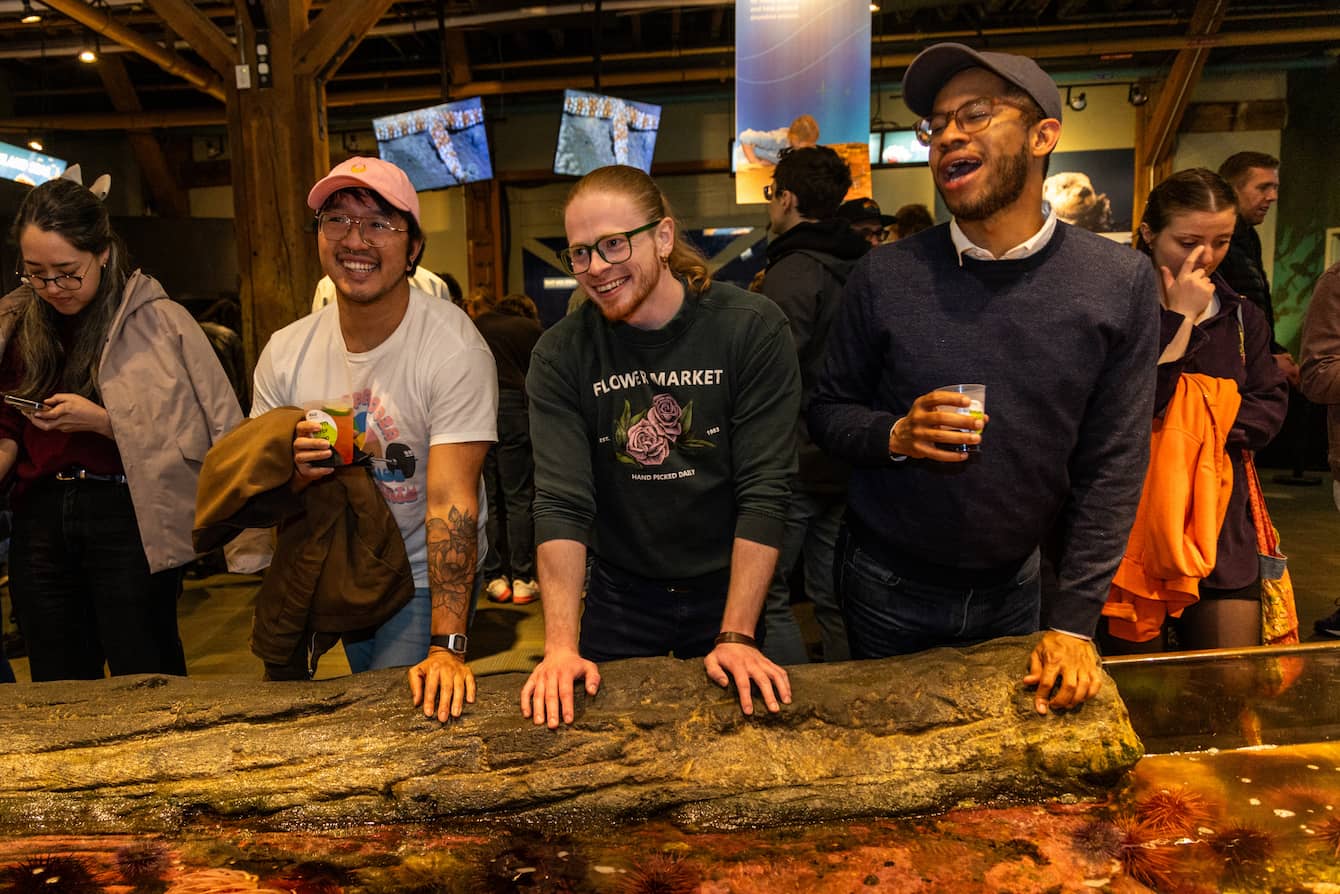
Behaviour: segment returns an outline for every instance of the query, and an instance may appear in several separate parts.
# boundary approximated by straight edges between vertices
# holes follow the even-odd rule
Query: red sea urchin
[[[1322,842],[1326,849],[1330,851],[1332,856],[1340,859],[1340,817],[1331,817],[1316,826],[1314,830],[1318,841]]]
[[[623,879],[619,888],[620,894],[694,894],[698,891],[701,880],[700,873],[691,866],[675,857],[658,854],[634,865]]]
[[[1114,823],[1123,835],[1117,857],[1128,876],[1150,887],[1160,890],[1169,886],[1175,865],[1175,853],[1161,844],[1159,833],[1146,823],[1129,817],[1119,817]]]
[[[1135,807],[1138,818],[1158,833],[1166,835],[1170,834],[1182,836],[1194,834],[1197,828],[1211,817],[1207,800],[1199,794],[1182,786],[1162,789],[1137,802]]]

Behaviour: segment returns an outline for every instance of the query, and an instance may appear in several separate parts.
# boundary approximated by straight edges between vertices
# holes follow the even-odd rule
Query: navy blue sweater
[[[1026,259],[985,262],[965,258],[960,266],[946,224],[872,251],[854,270],[830,343],[827,362],[811,402],[808,421],[817,444],[857,465],[850,485],[849,510],[857,526],[879,535],[884,553],[917,564],[969,571],[1019,565],[1049,536],[1056,549],[1059,596],[1044,607],[1044,626],[1092,636],[1134,517],[1148,456],[1159,334],[1159,289],[1146,256],[1062,222],[1043,250]],[[954,383],[985,383],[988,416],[981,452],[962,465],[919,460],[892,463],[887,452],[890,429],[920,395]]]

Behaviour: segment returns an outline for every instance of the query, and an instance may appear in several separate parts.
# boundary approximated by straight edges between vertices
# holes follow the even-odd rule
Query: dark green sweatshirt
[[[681,311],[663,328],[649,331],[606,321],[591,301],[549,329],[535,347],[527,380],[537,490],[533,512],[537,544],[560,538],[582,541],[603,561],[637,575],[660,580],[684,580],[728,569],[734,537],[777,547],[781,541],[796,461],[794,431],[801,387],[796,353],[784,313],[771,301],[729,285],[714,284],[699,296],[689,291]]]

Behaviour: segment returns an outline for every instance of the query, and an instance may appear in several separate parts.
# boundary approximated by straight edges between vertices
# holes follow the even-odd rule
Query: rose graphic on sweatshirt
[[[691,400],[681,406],[673,396],[665,393],[654,395],[650,406],[633,415],[630,401],[625,400],[622,414],[616,423],[614,434],[616,457],[622,463],[645,467],[660,466],[669,456],[672,449],[689,450],[715,447],[711,442],[692,437],[693,404]]]

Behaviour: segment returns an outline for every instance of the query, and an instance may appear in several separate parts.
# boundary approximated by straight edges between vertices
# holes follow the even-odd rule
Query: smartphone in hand
[[[50,409],[47,404],[41,401],[24,398],[13,395],[5,394],[3,398],[4,403],[23,411],[28,411],[32,412]]]

